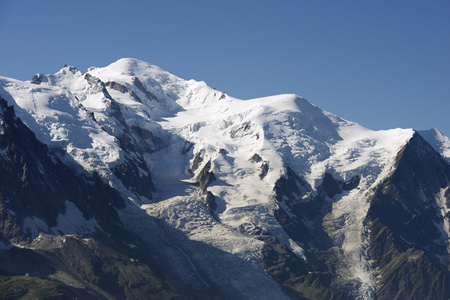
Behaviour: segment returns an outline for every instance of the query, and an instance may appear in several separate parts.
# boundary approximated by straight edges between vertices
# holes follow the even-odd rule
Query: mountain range
[[[28,82],[0,76],[0,293],[7,299],[290,299],[450,299],[450,139],[436,130],[397,129],[373,131],[321,109],[300,96],[287,94],[247,100],[237,99],[202,82],[182,79],[158,67],[139,60],[125,58],[103,68],[91,68],[84,72],[68,65],[54,74],[37,74]]]

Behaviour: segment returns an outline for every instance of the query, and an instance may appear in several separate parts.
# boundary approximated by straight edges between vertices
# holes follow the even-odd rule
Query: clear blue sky
[[[35,73],[54,73],[66,64],[75,66],[84,72],[90,66],[105,66],[122,57],[134,57],[160,66],[172,73],[186,79],[204,80],[211,86],[239,98],[245,99],[283,93],[295,93],[328,111],[372,129],[406,128],[427,129],[434,127],[450,137],[450,0],[421,1],[411,0],[344,0],[340,1],[302,0],[291,1],[259,0],[209,0],[197,1],[179,0],[143,1],[63,0],[0,0],[0,75],[28,81]]]

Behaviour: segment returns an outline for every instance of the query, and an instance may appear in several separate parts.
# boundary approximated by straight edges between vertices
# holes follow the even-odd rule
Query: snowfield
[[[396,129],[384,131],[373,131],[324,111],[297,95],[280,95],[248,100],[240,100],[209,87],[203,82],[181,79],[160,68],[135,59],[122,59],[104,68],[91,68],[84,73],[72,67],[66,67],[51,75],[42,75],[39,84],[0,77],[0,95],[15,107],[17,115],[35,132],[39,140],[48,145],[66,164],[77,167],[80,172],[98,172],[106,182],[120,191],[125,199],[129,199],[128,207],[119,213],[126,226],[143,237],[167,265],[176,270],[185,283],[208,286],[211,282],[225,287],[242,298],[279,299],[287,298],[279,285],[269,276],[260,263],[260,250],[263,242],[242,232],[242,226],[253,226],[269,232],[288,247],[300,258],[305,260],[303,245],[291,239],[277,220],[274,213],[280,204],[275,200],[274,187],[277,180],[286,175],[287,167],[306,180],[313,190],[320,185],[326,172],[345,182],[360,175],[359,187],[331,198],[332,210],[325,217],[322,225],[338,250],[341,263],[337,267],[340,285],[345,286],[351,283],[355,288],[355,297],[359,299],[373,299],[375,286],[373,271],[365,253],[366,234],[364,227],[370,193],[391,172],[396,156],[414,134],[413,129]],[[144,164],[150,171],[155,190],[152,200],[127,187],[113,171],[114,167],[131,161]],[[57,230],[70,233],[90,231],[97,226],[95,220],[84,220],[76,208],[69,205],[67,213],[59,216]],[[206,187],[215,197],[216,207],[212,214],[204,205],[202,192],[193,184],[207,164],[216,179]],[[449,160],[449,139],[437,133],[435,148]],[[27,225],[36,237],[44,226],[41,220],[26,219]],[[138,177],[150,176],[144,168],[139,168]],[[447,207],[442,205],[442,213],[447,213]]]

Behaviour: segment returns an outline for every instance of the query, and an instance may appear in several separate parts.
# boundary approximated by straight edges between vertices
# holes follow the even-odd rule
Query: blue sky
[[[75,66],[83,71],[92,66],[103,67],[122,57],[133,57],[158,65],[176,75],[186,79],[204,80],[211,86],[242,99],[266,96],[283,93],[295,93],[326,110],[371,129],[407,128],[428,129],[434,127],[450,137],[450,0],[423,1],[409,0],[372,1],[366,0],[323,1],[319,0],[275,1],[263,0],[193,1],[183,0],[143,1],[63,0],[0,0],[0,75],[28,81],[35,73],[54,73],[66,64]]]

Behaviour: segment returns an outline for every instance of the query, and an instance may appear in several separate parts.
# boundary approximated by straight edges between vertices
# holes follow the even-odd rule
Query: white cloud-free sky
[[[201,0],[144,0],[140,1],[88,0],[67,1],[63,0],[0,0],[0,75],[28,81],[35,73],[54,73],[66,64],[74,66],[83,71],[92,66],[103,67],[123,57],[133,57],[155,64],[182,78],[200,80],[237,98],[245,99],[284,93],[295,93],[326,110],[371,129],[407,128],[428,129],[434,127],[450,137],[450,0],[425,1],[411,0],[322,0],[231,0],[223,1]]]

